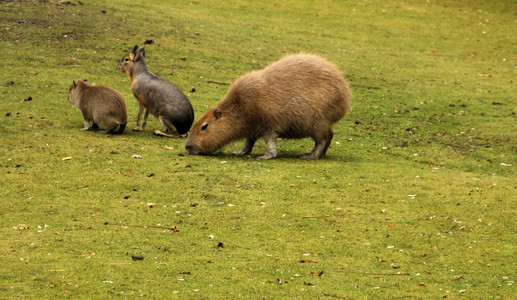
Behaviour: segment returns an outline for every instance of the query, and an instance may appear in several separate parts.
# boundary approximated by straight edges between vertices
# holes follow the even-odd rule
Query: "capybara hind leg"
[[[117,129],[118,125],[119,124],[115,124],[114,126],[107,128],[109,129],[107,129],[99,132],[102,133],[107,133],[111,134],[114,133],[115,129]]]
[[[326,154],[328,149],[330,145],[333,138],[334,134],[332,129],[330,129],[326,144],[322,152],[321,156],[327,155]]]
[[[325,141],[321,142],[317,142],[316,141],[315,146],[312,151],[300,157],[301,159],[312,160],[317,159],[321,157],[326,143]]]
[[[252,151],[253,148],[256,141],[256,139],[248,138],[245,143],[244,148],[243,146],[242,150],[234,152],[233,154],[238,156],[249,155]]]
[[[259,159],[271,159],[275,158],[277,154],[276,145],[276,140],[278,136],[276,133],[269,133],[263,136],[266,144],[266,151],[264,155],[259,157]]]
[[[327,151],[333,137],[333,131],[330,129],[326,137],[312,137],[315,141],[315,145],[312,151],[311,152],[306,154],[301,157],[303,159],[311,160],[320,158],[321,157],[326,154]]]

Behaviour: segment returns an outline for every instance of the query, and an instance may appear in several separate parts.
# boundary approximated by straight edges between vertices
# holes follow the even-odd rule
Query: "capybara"
[[[69,89],[69,94],[68,98],[70,103],[75,105],[82,113],[84,120],[84,126],[81,130],[99,129],[99,125],[103,126],[105,130],[100,132],[107,133],[114,133],[119,134],[123,133],[126,126],[128,117],[125,102],[122,95],[112,88],[105,86],[99,86],[88,84],[85,79],[84,81],[73,82]]]
[[[121,72],[127,73],[131,79],[131,89],[134,96],[139,102],[139,109],[135,131],[141,131],[145,129],[149,112],[159,119],[159,120],[165,128],[165,132],[156,129],[153,134],[170,137],[177,137],[186,135],[191,128],[194,118],[194,112],[190,102],[183,92],[176,86],[170,82],[157,76],[148,70],[145,61],[145,47],[140,48],[136,45],[132,52],[122,58],[118,65]],[[140,127],[140,121],[142,113],[145,108],[145,113],[142,125]]]
[[[227,94],[215,107],[208,110],[196,121],[184,147],[190,154],[209,154],[219,149],[228,143],[237,139],[246,138],[246,142],[242,150],[233,154],[240,155],[249,155],[257,139],[264,138],[266,151],[260,158],[265,159],[275,158],[277,153],[275,144],[277,138],[301,138],[310,137],[316,142],[312,151],[302,156],[303,159],[317,159],[325,155],[333,137],[332,124],[338,121],[350,110],[351,96],[348,85],[334,65],[316,55],[298,54],[285,57],[262,70],[249,73],[239,78],[231,85]]]

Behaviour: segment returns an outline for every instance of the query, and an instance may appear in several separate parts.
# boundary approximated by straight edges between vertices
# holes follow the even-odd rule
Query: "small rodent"
[[[85,79],[84,81],[73,82],[69,89],[68,99],[70,103],[76,106],[82,113],[84,120],[84,127],[80,130],[85,130],[98,129],[100,125],[106,129],[102,133],[114,133],[119,134],[123,133],[126,126],[128,117],[125,102],[123,96],[118,92],[112,88],[105,86],[99,86],[88,84]]]

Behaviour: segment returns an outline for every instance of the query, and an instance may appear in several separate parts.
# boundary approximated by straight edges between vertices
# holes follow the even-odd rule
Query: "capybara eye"
[[[204,123],[201,127],[202,132],[203,131],[207,129],[208,125],[208,123]]]

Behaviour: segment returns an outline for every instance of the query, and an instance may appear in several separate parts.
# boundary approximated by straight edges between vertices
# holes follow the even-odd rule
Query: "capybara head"
[[[78,105],[78,103],[80,100],[80,96],[78,92],[78,87],[81,82],[82,81],[77,82],[76,83],[74,79],[73,82],[70,86],[69,89],[68,100],[71,104]],[[83,82],[87,83],[89,82],[85,79],[83,79]]]
[[[231,141],[239,138],[239,125],[234,123],[236,118],[230,116],[217,108],[210,108],[195,122],[185,144],[185,149],[192,154],[209,154],[221,148],[226,144]]]
[[[135,45],[135,46],[132,51],[121,59],[118,65],[119,69],[122,73],[126,73],[130,74],[133,72],[135,63],[140,60],[143,60],[145,57],[145,46],[139,49],[138,45]]]

